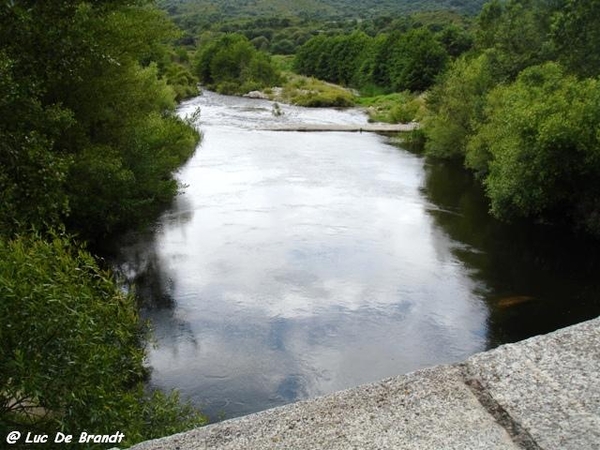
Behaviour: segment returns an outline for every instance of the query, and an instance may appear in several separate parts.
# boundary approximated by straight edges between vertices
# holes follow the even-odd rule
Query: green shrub
[[[10,428],[25,431],[37,430],[48,433],[86,431],[97,434],[111,434],[118,430],[124,432],[128,443],[204,423],[203,417],[188,406],[181,407],[176,398],[159,394],[148,396],[144,393],[143,382],[145,378],[143,337],[134,299],[121,291],[110,274],[99,269],[90,254],[74,245],[67,238],[54,235],[47,240],[35,236],[22,236],[10,241],[0,240],[0,374],[0,432]]]
[[[257,90],[278,85],[281,81],[280,72],[272,62],[269,56],[263,52],[259,52],[245,36],[238,34],[227,34],[216,39],[211,40],[203,45],[198,52],[196,64],[196,72],[201,82],[208,87],[224,94],[242,94],[253,90]]]
[[[488,172],[484,182],[491,201],[492,212],[498,217],[506,219],[519,216],[555,221],[568,221],[585,228],[590,232],[600,235],[600,129],[600,83],[594,79],[578,80],[573,76],[566,75],[561,67],[553,62],[538,66],[533,66],[522,72],[514,83],[494,89],[488,99],[487,118],[467,147],[467,162],[488,160]]]

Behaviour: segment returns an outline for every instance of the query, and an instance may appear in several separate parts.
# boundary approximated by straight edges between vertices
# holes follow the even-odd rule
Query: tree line
[[[431,87],[450,59],[468,50],[471,45],[471,39],[466,31],[455,25],[450,25],[436,34],[427,27],[421,27],[389,33],[381,33],[372,37],[360,31],[330,36],[320,35],[313,37],[297,50],[294,66],[295,70],[303,74],[361,89],[376,87],[383,91],[391,92],[410,91],[424,91]]]
[[[427,11],[451,11],[461,15],[477,15],[486,0],[320,0],[299,0],[292,2],[284,0],[259,0],[244,2],[232,0],[158,0],[159,6],[168,12],[182,28],[193,33],[219,23],[230,23],[241,19],[262,22],[273,20],[300,21],[305,29],[312,23],[319,22],[337,23],[376,20],[388,18],[393,19]],[[240,30],[228,30],[231,32]]]
[[[162,206],[169,202],[179,187],[171,174],[192,154],[201,135],[174,113],[176,99],[195,93],[196,80],[186,66],[185,56],[170,45],[179,33],[166,16],[146,0],[116,0],[97,2],[16,0],[0,3],[0,217],[0,435],[12,430],[73,433],[82,430],[98,433],[114,433],[117,427],[126,434],[127,444],[204,422],[202,417],[190,408],[179,404],[176,396],[145,392],[144,335],[133,297],[122,292],[110,273],[106,273],[85,248],[84,243],[97,244],[114,233],[148,223]]]
[[[424,122],[427,141],[425,148],[428,154],[444,158],[461,158],[482,182],[490,201],[492,215],[504,220],[526,218],[544,223],[565,224],[595,235],[600,235],[600,103],[600,52],[597,45],[600,40],[600,2],[571,0],[511,0],[504,2],[494,0],[485,6],[479,17],[474,49],[457,59],[440,78],[428,96],[429,117]]]

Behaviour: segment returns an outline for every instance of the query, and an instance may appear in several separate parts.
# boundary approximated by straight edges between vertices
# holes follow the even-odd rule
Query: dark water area
[[[313,133],[261,131],[261,127],[279,123],[366,123],[366,117],[357,110],[307,109],[282,105],[283,116],[273,116],[271,102],[206,94],[181,106],[182,116],[200,107],[203,141],[196,154],[177,175],[185,188],[148,234],[122,237],[115,265],[136,288],[144,315],[153,325],[155,342],[148,349],[152,388],[177,389],[214,420],[238,416],[437,364],[460,361],[474,353],[549,331],[600,315],[600,244],[561,230],[528,224],[505,225],[490,217],[482,189],[467,172],[453,164],[433,162],[391,144],[387,137],[369,133]]]
[[[435,221],[450,238],[477,249],[478,253],[456,251],[457,257],[468,267],[473,269],[472,278],[480,281],[485,287],[481,294],[490,311],[488,327],[488,347],[492,348],[504,343],[518,341],[538,334],[542,334],[598,316],[600,312],[600,247],[598,241],[563,228],[523,222],[509,225],[489,217],[487,200],[480,185],[471,175],[456,164],[437,162],[426,165],[426,181],[422,193],[441,209],[431,212]]]
[[[470,174],[457,164],[436,161],[425,165],[426,179],[423,189],[424,195],[440,209],[429,211],[435,222],[450,238],[478,250],[472,253],[456,249],[455,254],[465,266],[472,269],[471,277],[482,284],[481,299],[486,303],[489,313],[487,347],[492,348],[504,343],[513,342],[568,326],[600,315],[600,244],[586,236],[579,236],[563,228],[528,223],[506,224],[493,219],[488,213],[488,203],[481,186]]]

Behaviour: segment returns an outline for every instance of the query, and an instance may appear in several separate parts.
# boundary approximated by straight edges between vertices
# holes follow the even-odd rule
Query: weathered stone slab
[[[355,388],[312,400],[297,403],[158,440],[136,445],[134,450],[183,449],[304,449],[362,449],[466,450],[473,449],[517,449],[509,435],[481,406],[469,388],[465,385],[459,367],[443,366]]]
[[[600,318],[588,322],[514,344],[506,345],[494,350],[474,356],[465,362],[470,376],[479,380],[483,389],[509,414],[512,420],[523,426],[533,438],[539,447],[546,450],[555,449],[581,450],[600,449]]]

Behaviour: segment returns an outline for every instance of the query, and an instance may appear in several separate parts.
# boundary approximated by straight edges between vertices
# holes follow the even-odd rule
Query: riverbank
[[[586,450],[597,448],[600,441],[600,317],[592,320],[544,335],[475,355],[462,363],[440,366],[358,387],[312,400],[300,402],[134,446],[131,450],[210,449],[417,449],[555,449]]]
[[[284,72],[285,84],[281,87],[273,87],[244,93],[243,97],[266,100],[290,105],[310,107],[359,107],[366,113],[371,123],[381,123],[395,125],[414,123],[422,120],[425,113],[425,94],[418,95],[406,92],[386,94],[364,93],[324,81],[290,72]],[[399,131],[408,131],[404,129]]]
[[[350,89],[310,77],[305,76],[290,72],[283,72],[283,78],[285,81],[283,85],[279,87],[271,87],[258,91],[252,91],[242,95],[245,97],[260,99],[264,99],[296,106],[313,107],[353,107],[356,103],[357,93]]]

